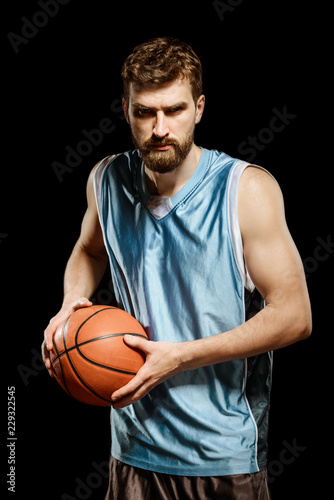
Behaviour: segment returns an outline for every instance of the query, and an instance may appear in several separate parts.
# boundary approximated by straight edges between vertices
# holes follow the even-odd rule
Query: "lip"
[[[162,151],[166,151],[173,147],[173,145],[171,144],[160,145],[156,144],[158,145],[151,145],[151,148],[155,150]]]

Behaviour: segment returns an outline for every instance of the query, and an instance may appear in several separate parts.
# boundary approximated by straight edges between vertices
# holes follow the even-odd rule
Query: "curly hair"
[[[162,37],[152,39],[135,47],[132,53],[128,56],[123,65],[121,74],[123,81],[123,86],[125,98],[128,102],[131,83],[138,85],[152,88],[156,88],[164,84],[180,78],[184,78],[188,80],[191,86],[193,98],[195,102],[202,93],[202,65],[200,60],[194,51],[188,44],[173,37]]]

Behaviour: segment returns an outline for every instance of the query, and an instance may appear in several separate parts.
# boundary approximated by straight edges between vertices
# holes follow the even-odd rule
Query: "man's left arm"
[[[124,339],[129,345],[143,350],[146,354],[146,362],[132,381],[114,393],[112,399],[115,408],[126,406],[140,399],[162,381],[183,371],[209,365],[247,357],[281,348],[310,336],[312,324],[310,304],[302,262],[286,225],[282,193],[276,181],[265,171],[256,167],[251,166],[246,168],[240,180],[238,210],[239,222],[243,243],[245,264],[252,280],[264,299],[267,306],[243,324],[229,331],[201,339],[182,343],[152,342],[133,337]]]

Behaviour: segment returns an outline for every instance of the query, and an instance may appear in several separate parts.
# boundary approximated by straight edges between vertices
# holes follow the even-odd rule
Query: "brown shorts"
[[[170,475],[162,473],[158,473],[127,465],[111,457],[110,462],[109,488],[105,500],[270,500],[270,495],[267,483],[267,474],[266,470],[257,473],[232,475],[228,476],[201,477]]]

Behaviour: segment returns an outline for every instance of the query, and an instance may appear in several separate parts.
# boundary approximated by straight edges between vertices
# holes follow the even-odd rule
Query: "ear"
[[[196,113],[195,124],[198,124],[201,120],[204,111],[205,103],[205,97],[206,96],[202,95],[198,98],[196,108]]]
[[[127,123],[130,124],[129,116],[128,111],[128,104],[125,98],[123,96],[122,100],[122,104],[123,110]]]

